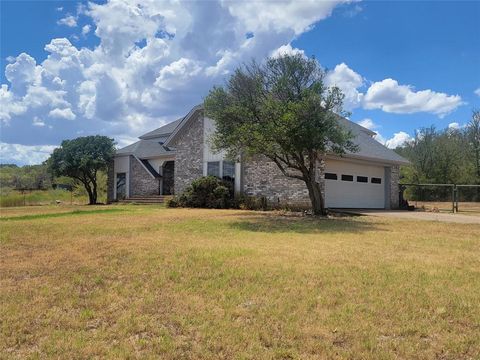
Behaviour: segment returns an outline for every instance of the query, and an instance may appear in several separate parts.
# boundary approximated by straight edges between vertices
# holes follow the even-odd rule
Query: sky
[[[351,113],[350,119],[376,132],[377,140],[393,148],[411,139],[417,129],[433,125],[439,129],[463,127],[470,119],[472,109],[480,106],[480,1],[371,1],[328,1],[308,0],[273,2],[207,1],[189,2],[147,0],[140,2],[127,0],[105,1],[10,1],[0,0],[0,163],[39,164],[65,139],[95,134],[112,136],[120,147],[131,144],[140,135],[186,114],[189,109],[203,100],[212,86],[223,84],[235,67],[254,58],[259,60],[285,53],[299,53],[309,57],[314,56],[327,73],[325,80],[329,86],[339,86],[345,95],[345,109]]]

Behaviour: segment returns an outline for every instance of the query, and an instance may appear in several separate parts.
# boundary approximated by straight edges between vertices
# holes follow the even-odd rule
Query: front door
[[[126,198],[126,173],[117,173],[116,190],[116,199],[118,200],[122,200]]]
[[[163,187],[162,191],[162,195],[173,195],[174,193],[174,161],[168,161],[164,163],[163,168],[162,174],[163,176],[162,187]]]

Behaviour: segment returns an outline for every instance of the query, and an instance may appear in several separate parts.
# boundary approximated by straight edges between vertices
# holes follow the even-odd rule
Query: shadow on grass
[[[262,215],[264,216],[257,216],[240,221],[229,223],[232,228],[244,231],[272,233],[286,233],[290,232],[297,233],[313,233],[342,232],[350,233],[379,230],[376,224],[356,220],[351,217],[325,218],[305,217],[289,217]]]
[[[129,212],[125,209],[96,209],[94,210],[76,210],[69,212],[54,213],[36,214],[25,215],[21,216],[3,217],[0,218],[0,221],[9,221],[30,220],[61,217],[82,215],[101,214],[106,213],[110,213]]]

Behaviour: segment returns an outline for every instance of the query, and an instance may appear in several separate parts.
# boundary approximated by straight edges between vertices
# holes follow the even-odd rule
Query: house
[[[110,201],[122,199],[158,195],[181,194],[193,179],[208,175],[216,176],[232,182],[236,193],[242,193],[252,196],[265,196],[269,202],[276,204],[301,205],[309,206],[310,202],[306,186],[303,181],[285,177],[273,162],[261,156],[233,162],[225,158],[224,153],[216,153],[211,150],[209,139],[214,130],[214,122],[204,115],[203,106],[197,105],[187,115],[139,137],[139,141],[118,150],[109,173],[108,197]],[[376,133],[346,119],[339,117],[342,124],[351,130],[355,137],[354,141],[359,147],[359,151],[341,156],[329,155],[318,167],[318,180],[324,193],[326,206],[330,208],[397,208],[399,201],[399,166],[409,162],[372,138]]]

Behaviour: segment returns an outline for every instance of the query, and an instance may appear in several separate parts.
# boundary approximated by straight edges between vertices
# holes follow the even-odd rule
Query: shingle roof
[[[147,158],[175,152],[162,144],[167,140],[174,136],[187,121],[182,121],[195,111],[204,109],[201,104],[195,106],[186,116],[169,123],[159,128],[140,136],[140,140],[135,143],[116,151],[118,155],[123,155],[132,154],[140,158]],[[355,137],[354,141],[359,147],[359,151],[354,153],[348,153],[344,157],[358,158],[375,161],[376,160],[389,163],[404,164],[409,164],[409,161],[402,157],[373,138],[374,132],[338,115],[338,119],[341,124],[350,130]]]
[[[388,148],[377,141],[372,136],[373,132],[353,122],[339,116],[339,121],[352,132],[355,137],[353,141],[357,145],[359,146],[359,151],[354,153],[347,153],[345,157],[362,158],[370,160],[376,160],[391,163],[391,162],[399,164],[409,164],[409,161],[399,155],[391,149]]]
[[[142,139],[150,139],[160,137],[164,138],[163,142],[164,141],[168,138],[168,134],[169,136],[179,124],[183,118],[184,117],[182,117],[163,126],[147,133],[140,136],[139,138]]]
[[[134,143],[123,148],[117,150],[116,153],[118,155],[134,155],[141,159],[144,158],[148,158],[169,153],[174,153],[173,151],[160,144],[158,140],[143,140],[143,139]]]

